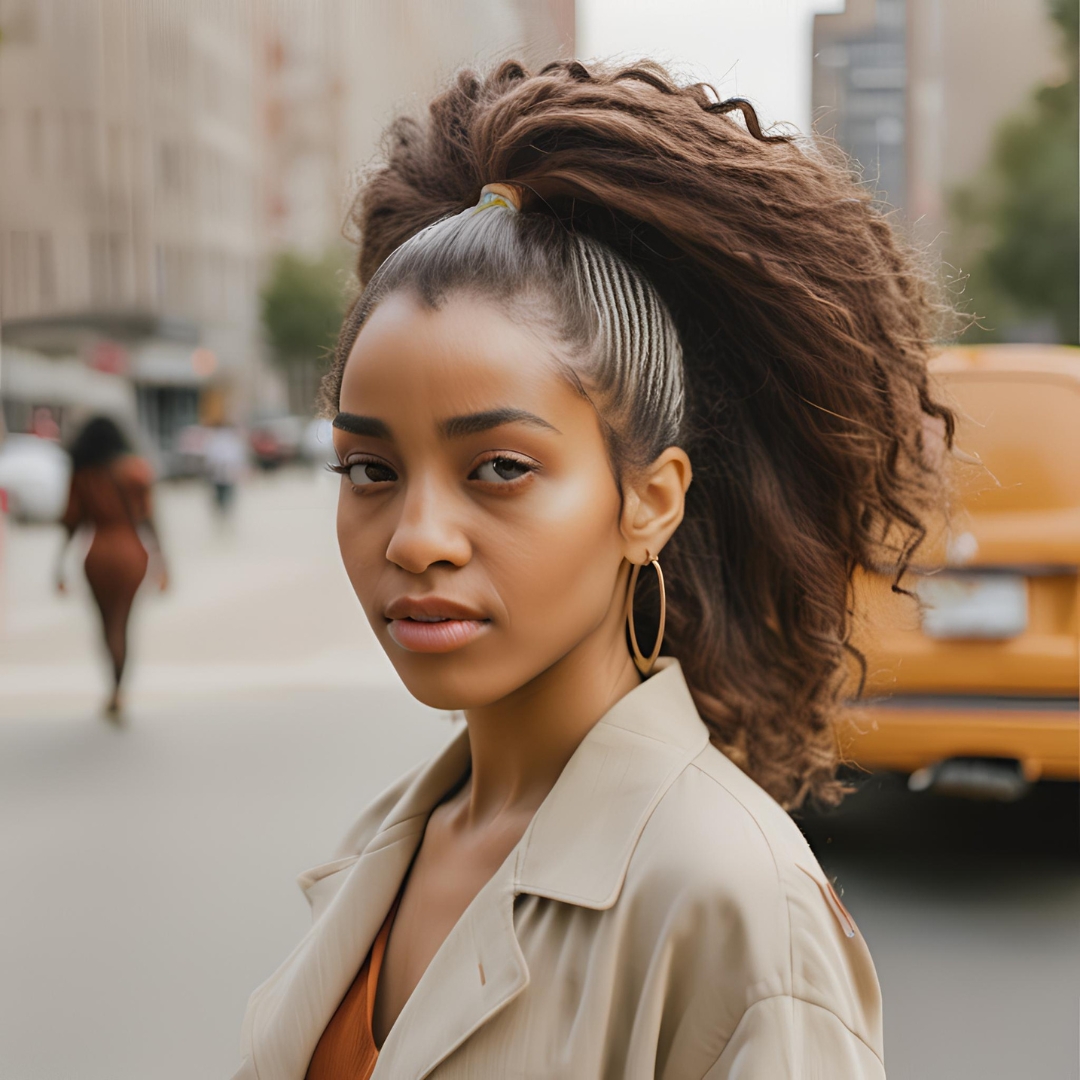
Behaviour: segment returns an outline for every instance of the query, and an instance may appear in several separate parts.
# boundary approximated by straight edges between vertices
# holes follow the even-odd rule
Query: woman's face
[[[405,292],[383,299],[359,333],[344,371],[334,442],[339,462],[350,470],[342,476],[338,514],[338,538],[346,570],[373,629],[408,689],[420,700],[436,708],[463,709],[494,703],[529,682],[563,657],[604,634],[607,647],[625,649],[612,605],[621,610],[624,542],[620,527],[620,498],[595,410],[558,370],[556,347],[530,326],[490,304],[464,295],[452,295],[435,311]]]

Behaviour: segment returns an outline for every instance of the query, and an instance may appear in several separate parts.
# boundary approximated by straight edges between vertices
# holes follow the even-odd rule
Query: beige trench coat
[[[433,959],[382,1046],[373,1080],[507,1080],[551,1078],[622,1080],[851,1080],[883,1077],[880,990],[868,950],[793,821],[770,797],[710,743],[677,662],[667,659],[656,674],[618,702],[586,735],[514,850],[468,907]],[[334,860],[301,875],[300,883],[312,906],[314,925],[281,967],[251,996],[242,1031],[244,1061],[234,1080],[302,1080],[320,1035],[350,985],[404,877],[433,807],[468,767],[469,743],[464,728],[440,754],[393,785],[362,814]]]

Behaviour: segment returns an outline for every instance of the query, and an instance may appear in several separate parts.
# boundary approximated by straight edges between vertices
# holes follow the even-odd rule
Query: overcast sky
[[[577,54],[582,57],[647,56],[676,64],[682,71],[713,83],[722,97],[741,95],[754,103],[763,122],[790,121],[804,131],[810,123],[810,78],[812,14],[843,9],[845,0],[577,0]]]

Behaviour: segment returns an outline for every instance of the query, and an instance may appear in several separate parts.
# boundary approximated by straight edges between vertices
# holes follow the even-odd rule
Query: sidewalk
[[[131,710],[180,697],[306,687],[396,686],[395,674],[372,635],[341,565],[336,543],[334,518],[338,480],[323,470],[295,470],[257,476],[239,492],[235,519],[223,525],[213,518],[208,490],[197,482],[158,485],[157,513],[171,576],[169,592],[160,595],[149,580],[138,597],[131,625],[128,699]],[[95,709],[107,691],[106,667],[99,644],[97,618],[74,545],[68,556],[68,596],[57,595],[53,588],[54,565],[62,534],[58,527],[9,524],[0,619],[0,717],[67,716],[74,709]]]

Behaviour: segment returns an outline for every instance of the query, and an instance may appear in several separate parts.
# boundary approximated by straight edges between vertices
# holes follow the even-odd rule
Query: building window
[[[57,289],[57,280],[53,236],[49,233],[43,232],[38,234],[37,241],[37,259],[39,307],[46,308],[54,306],[58,300]]]
[[[814,105],[830,125],[838,142],[863,168],[865,177],[892,206],[904,207],[907,197],[907,180],[905,160],[907,59],[906,48],[906,0],[876,0],[872,25],[845,15],[817,16],[815,20]]]
[[[195,288],[198,283],[196,276],[193,272],[194,256],[191,251],[174,245],[158,245],[156,254],[158,301],[167,314],[190,314],[196,306]]]
[[[123,305],[127,298],[128,290],[129,245],[125,234],[117,232],[109,234],[108,240],[109,294],[110,303],[114,308]]]
[[[109,299],[109,264],[108,235],[99,233],[91,233],[89,240],[89,277],[91,306],[102,308],[108,305]]]
[[[97,176],[97,169],[96,134],[93,115],[88,110],[80,113],[77,127],[78,133],[79,179],[84,182],[89,182]]]
[[[176,142],[162,141],[157,148],[157,170],[158,182],[162,191],[169,195],[179,194],[183,189],[183,160],[181,148]]]
[[[109,182],[114,189],[123,190],[127,185],[127,163],[125,159],[125,152],[126,148],[123,129],[117,124],[111,124],[108,130],[108,170]]]
[[[36,177],[40,177],[44,169],[44,123],[41,108],[32,108],[27,115],[27,160],[31,174]]]
[[[4,261],[3,314],[8,317],[26,314],[31,306],[31,238],[28,232],[20,230],[13,230],[8,234],[7,257]]]

